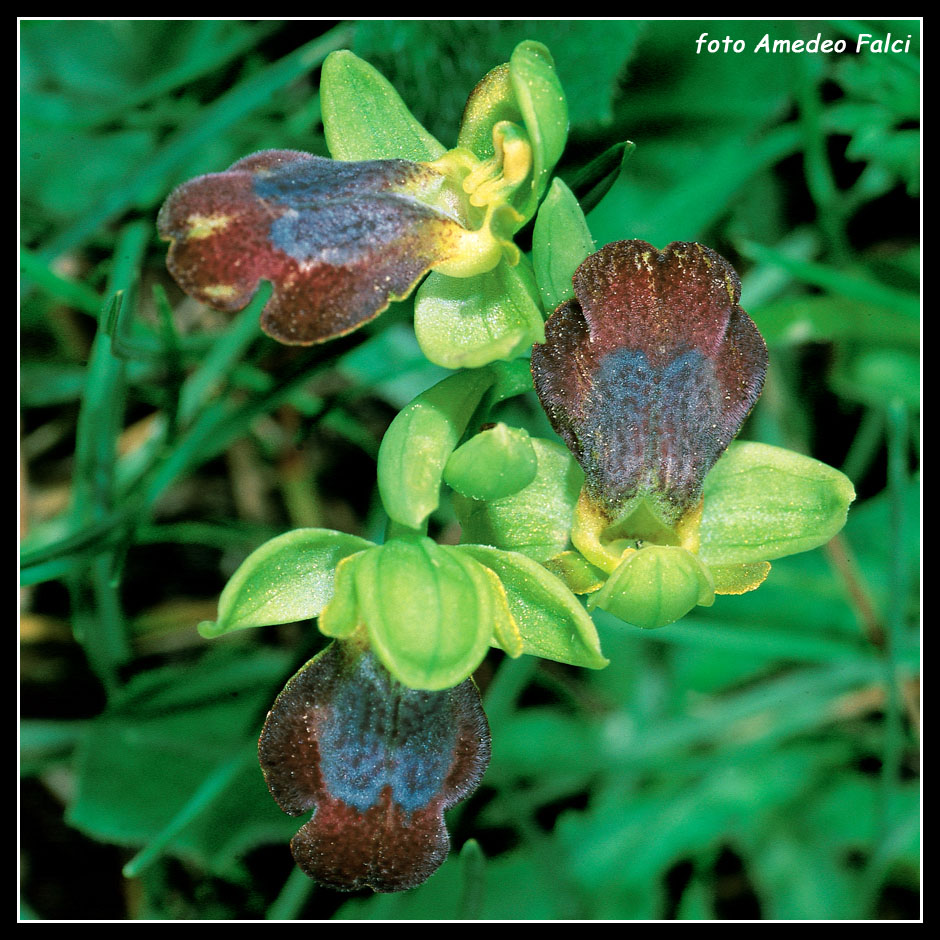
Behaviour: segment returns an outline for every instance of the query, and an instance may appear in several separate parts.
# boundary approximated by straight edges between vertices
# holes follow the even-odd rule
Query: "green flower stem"
[[[422,537],[427,535],[427,518],[422,525],[418,527],[412,527],[389,517],[386,527],[385,534],[385,542],[395,539],[413,539]]]

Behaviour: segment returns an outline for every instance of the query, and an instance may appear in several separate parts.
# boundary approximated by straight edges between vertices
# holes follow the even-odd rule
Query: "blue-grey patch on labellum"
[[[738,304],[741,283],[731,265],[717,253],[697,243],[672,243],[661,251],[640,240],[613,242],[587,258],[573,276],[576,299],[561,304],[546,323],[546,344],[534,346],[532,368],[536,390],[550,420],[586,473],[585,492],[609,522],[614,523],[637,497],[646,500],[666,526],[674,526],[700,502],[705,476],[737,433],[761,393],[767,362],[766,347],[754,323]]]
[[[450,843],[443,812],[471,794],[479,784],[490,758],[490,733],[478,692],[471,679],[443,691],[430,692],[410,689],[393,678],[369,650],[353,642],[335,641],[290,679],[269,713],[258,745],[261,764],[270,792],[284,811],[295,816],[313,810],[313,815],[292,840],[291,849],[299,867],[318,882],[340,890],[372,889],[381,892],[403,891],[423,883],[446,858]]]
[[[458,252],[463,227],[430,202],[444,181],[442,175],[427,165],[401,160],[342,162],[290,150],[268,150],[241,159],[224,172],[205,175],[182,184],[166,199],[158,218],[159,234],[171,242],[166,266],[184,292],[217,310],[238,311],[249,303],[263,278],[273,283],[273,293],[262,314],[262,328],[277,341],[292,345],[309,345],[348,333],[379,314],[393,301],[407,296],[423,275]]]

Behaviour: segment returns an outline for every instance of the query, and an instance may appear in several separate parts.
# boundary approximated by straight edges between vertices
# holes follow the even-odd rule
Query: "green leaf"
[[[260,716],[290,668],[289,656],[275,650],[257,650],[249,657],[244,651],[215,647],[197,661],[176,664],[137,674],[88,726],[75,763],[76,789],[68,811],[68,823],[102,841],[127,845],[152,840],[186,809],[212,773],[224,763],[244,752],[244,775],[166,846],[166,852],[198,859],[214,871],[231,871],[244,846],[262,841],[289,839],[297,824],[283,819],[267,793],[256,763],[256,739]],[[239,826],[231,826],[232,805],[238,805]]]
[[[418,122],[390,83],[370,65],[347,49],[330,53],[324,62],[321,81],[321,104],[325,135],[330,152],[334,159],[352,161],[398,158],[421,162],[435,160],[445,152],[445,148]]]
[[[849,505],[856,497],[851,483],[844,474],[818,461],[778,447],[752,442],[736,442],[731,445],[707,476],[704,487],[704,506],[701,524],[699,557],[707,565],[732,565],[767,561],[824,545],[844,526]]]
[[[751,313],[768,345],[815,343],[847,339],[882,344],[887,337],[895,344],[905,343],[915,348],[920,342],[920,323],[893,308],[830,294],[791,296],[762,306]]]
[[[466,429],[468,423],[486,391],[494,383],[494,373],[489,369],[462,372],[447,378],[419,395],[398,414],[385,433],[378,455],[378,487],[387,513],[394,521],[417,530],[438,506],[444,466]]]
[[[510,77],[517,102],[523,117],[533,150],[534,174],[532,185],[532,199],[528,211],[523,213],[529,218],[546,188],[551,172],[564,150],[568,127],[568,111],[564,92],[555,71],[553,58],[547,48],[539,42],[525,41],[517,45],[510,58]]]
[[[544,342],[544,322],[534,278],[524,262],[513,266],[503,259],[494,269],[486,273],[463,278],[451,277],[432,271],[419,288],[415,299],[414,328],[420,347],[429,361],[447,368],[475,368],[496,360],[510,360],[528,353],[533,343]]]
[[[498,423],[471,438],[451,455],[444,469],[444,481],[463,496],[478,500],[500,499],[518,492],[534,480],[537,469],[537,457],[528,431]]]
[[[664,545],[648,545],[640,550],[629,551],[603,587],[588,602],[588,608],[600,607],[621,619],[644,629],[651,629],[665,626],[681,618],[697,605],[710,606],[714,600],[714,588],[709,574],[698,558],[684,548]]]
[[[584,214],[590,213],[600,202],[618,180],[624,165],[636,149],[636,145],[631,141],[622,141],[610,147],[570,177],[569,185]]]
[[[584,479],[583,472],[566,448],[557,442],[532,437],[531,442],[537,461],[536,476],[528,486],[511,496],[485,502],[455,494],[453,502],[455,511],[463,529],[463,541],[488,545],[525,554],[536,561],[543,562],[563,551],[568,544],[574,510]]]
[[[211,638],[243,628],[294,622],[318,616],[333,595],[334,571],[340,560],[349,555],[371,547],[373,543],[353,535],[326,529],[308,528],[295,530],[270,540],[249,555],[229,581],[220,596],[218,621],[200,623],[199,630],[204,637]]]
[[[916,321],[920,315],[920,299],[918,295],[881,282],[866,271],[845,271],[833,266],[790,256],[776,248],[749,241],[742,241],[738,247],[744,255],[758,262],[776,266],[784,270],[795,279],[863,304],[886,307],[901,315]]]
[[[599,639],[592,620],[573,593],[559,580],[540,565],[524,555],[481,545],[460,545],[455,550],[473,558],[496,573],[505,590],[509,608],[522,636],[524,652],[573,665],[598,669],[607,665],[608,661],[601,652]]]
[[[546,310],[553,311],[559,304],[574,297],[572,278],[576,269],[594,250],[594,243],[583,212],[571,191],[561,179],[555,177],[536,218],[533,234],[533,263],[541,297]]]
[[[433,690],[448,688],[466,679],[479,664],[489,648],[493,623],[490,580],[480,565],[425,538],[414,540],[395,539],[367,551],[356,563],[354,575],[358,606],[374,652],[394,676],[411,688]]]

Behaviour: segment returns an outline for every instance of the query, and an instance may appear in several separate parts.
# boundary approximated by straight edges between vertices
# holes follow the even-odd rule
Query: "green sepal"
[[[341,560],[335,569],[333,597],[323,609],[318,619],[318,628],[324,635],[335,638],[347,638],[353,634],[361,624],[355,586],[355,566],[363,553],[359,552]]]
[[[828,542],[845,524],[848,508],[856,496],[851,481],[839,471],[814,459],[778,447],[752,442],[733,442],[706,477],[704,488],[704,507],[701,521],[699,555],[707,566],[738,565],[766,561],[815,548]]]
[[[439,503],[443,469],[466,429],[469,421],[487,390],[496,380],[496,374],[489,368],[462,372],[447,378],[419,395],[401,410],[387,429],[379,449],[377,470],[379,491],[386,511],[392,520],[412,529],[420,529]]]
[[[568,127],[568,109],[563,89],[555,71],[553,58],[545,46],[535,41],[524,41],[515,48],[510,58],[510,77],[517,102],[532,146],[534,167],[531,193],[526,205],[520,210],[526,219],[531,217],[548,184],[551,173],[565,147]]]
[[[607,665],[609,661],[603,656],[594,623],[574,594],[557,578],[540,565],[524,555],[483,545],[460,545],[455,550],[469,556],[494,572],[499,578],[505,591],[509,609],[521,635],[525,653],[577,666],[599,669]]]
[[[600,590],[587,601],[589,609],[599,607],[625,621],[645,629],[658,628],[675,622],[697,605],[710,606],[714,601],[714,586],[708,571],[695,555],[678,546],[649,545],[639,550],[628,550],[620,564]]]
[[[530,484],[535,477],[537,469],[537,458],[530,436],[526,430],[498,423],[475,435],[453,452],[445,466],[443,478],[445,483],[463,496],[478,500],[494,500],[512,495]]]
[[[468,277],[456,278],[432,271],[420,286],[415,297],[414,326],[417,339],[423,353],[430,361],[447,368],[477,368],[495,360],[510,360],[527,354],[534,343],[544,342],[544,320],[534,277],[524,260],[513,267],[504,258],[489,272]]]
[[[568,545],[573,513],[584,479],[583,472],[566,448],[559,443],[532,437],[531,442],[537,461],[536,475],[530,484],[516,493],[501,499],[484,502],[455,494],[453,501],[455,512],[461,524],[464,542],[490,545],[503,549],[522,553],[541,563],[563,551]]]
[[[594,243],[583,212],[572,192],[564,182],[556,177],[539,209],[534,226],[532,251],[535,274],[542,300],[546,310],[552,311],[560,304],[575,297],[572,278],[576,269],[594,250]]]
[[[417,121],[392,85],[375,68],[348,50],[340,50],[329,54],[322,67],[320,91],[322,117],[327,145],[334,160],[359,161],[400,158],[420,162],[436,160],[447,149]]]
[[[270,540],[249,555],[236,571],[220,594],[218,621],[204,621],[197,626],[201,635],[209,639],[239,629],[299,621],[318,616],[333,596],[334,571],[342,559],[370,547],[373,543],[356,536],[328,529],[308,528],[291,531]]]
[[[412,540],[393,540],[366,552],[357,560],[354,571],[355,591],[359,612],[373,651],[394,676],[410,688],[430,690],[446,689],[463,681],[479,665],[489,648],[493,623],[490,579],[471,558],[462,557],[424,537]]]

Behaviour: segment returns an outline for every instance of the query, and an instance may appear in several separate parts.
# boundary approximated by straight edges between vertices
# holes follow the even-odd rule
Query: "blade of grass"
[[[113,354],[111,339],[102,327],[93,343],[84,398],[77,422],[74,477],[72,495],[72,518],[75,529],[102,522],[115,512],[114,472],[117,438],[121,428],[124,406],[124,363]],[[125,627],[119,594],[111,578],[111,560],[106,553],[93,558],[87,569],[73,571],[68,583],[73,607],[73,630],[85,648],[91,665],[108,690],[118,687],[118,668],[130,659],[132,651]],[[149,236],[148,226],[138,221],[126,227],[120,234],[114,254],[114,264],[109,281],[107,295],[112,298],[132,292],[137,280],[139,267]],[[111,306],[110,302],[102,312],[102,326]]]
[[[750,259],[758,262],[777,265],[790,273],[793,278],[849,298],[890,308],[910,318],[920,318],[920,302],[918,297],[876,282],[861,274],[849,273],[815,262],[787,257],[773,248],[750,241],[743,240],[738,243],[739,250]]]
[[[464,844],[459,855],[461,867],[461,888],[456,913],[458,920],[477,920],[481,917],[484,903],[486,859],[476,839],[469,839]]]
[[[845,202],[835,182],[829,160],[826,135],[822,126],[822,103],[819,96],[819,82],[824,78],[816,60],[797,59],[794,64],[799,74],[796,86],[799,109],[799,121],[804,137],[804,171],[808,190],[817,208],[816,216],[829,244],[834,259],[841,265],[847,264],[851,256],[845,228],[846,216]]]
[[[208,775],[193,795],[154,838],[124,866],[123,873],[126,878],[135,878],[161,856],[174,839],[178,835],[217,799],[247,764],[256,760],[256,752],[254,742],[250,750],[238,754],[216,767],[214,771]]]
[[[292,921],[297,919],[314,888],[316,884],[296,866],[292,870],[279,895],[271,905],[265,915],[265,920],[284,921]]]
[[[692,749],[718,743],[723,749],[750,748],[758,738],[774,740],[815,729],[840,719],[838,702],[846,692],[878,682],[883,672],[882,664],[874,660],[856,660],[802,668],[738,693],[722,697],[720,703],[701,713],[655,723],[639,731],[623,743],[622,749],[611,747],[610,771],[616,773],[620,768],[663,766],[663,761],[677,759]]]
[[[74,281],[59,275],[49,267],[48,261],[25,248],[21,248],[20,259],[20,268],[25,278],[35,286],[78,311],[97,318],[101,310],[102,300],[98,294],[82,282]]]
[[[897,818],[898,791],[905,740],[902,696],[899,686],[899,669],[898,654],[906,628],[907,576],[902,552],[892,552],[889,570],[891,585],[890,599],[885,619],[884,669],[885,701],[881,765],[879,812],[879,837],[865,874],[865,880],[870,908],[874,916],[883,885],[894,857],[893,846],[898,844],[897,831],[910,822]],[[886,417],[888,461],[888,490],[891,508],[891,545],[903,545],[907,536],[907,526],[904,495],[908,480],[908,418],[904,404],[894,400],[888,407]]]
[[[271,286],[266,281],[254,299],[237,317],[226,332],[219,337],[196,369],[183,384],[180,393],[178,417],[181,426],[185,427],[192,422],[200,408],[209,400],[216,387],[223,382],[233,367],[243,356],[248,347],[260,334],[259,319],[261,310],[270,296]]]
[[[763,625],[723,620],[709,616],[706,624],[691,616],[660,631],[650,631],[648,639],[668,644],[709,649],[721,648],[742,656],[755,658],[776,657],[782,660],[817,662],[835,662],[871,658],[872,652],[870,647],[860,642],[854,643],[847,639],[799,634],[787,630],[771,629]]]
[[[255,21],[250,29],[222,39],[215,35],[218,22],[204,21],[194,26],[202,29],[202,35],[195,37],[191,45],[194,55],[172,68],[155,76],[152,80],[136,90],[130,90],[117,106],[103,108],[97,112],[81,114],[77,119],[64,121],[58,125],[61,129],[86,128],[109,123],[124,118],[131,110],[136,109],[156,98],[169,94],[178,88],[185,87],[225,65],[232,60],[254,48],[280,26],[276,21]]]

